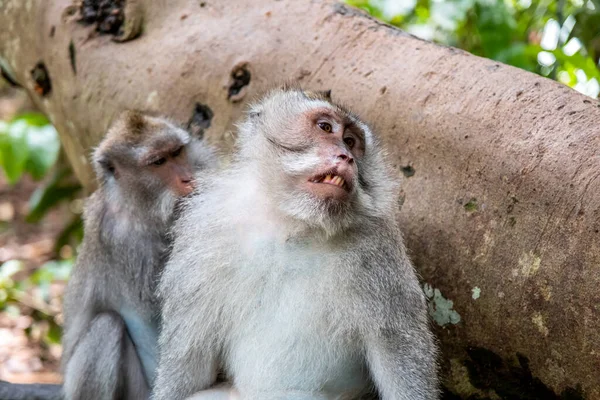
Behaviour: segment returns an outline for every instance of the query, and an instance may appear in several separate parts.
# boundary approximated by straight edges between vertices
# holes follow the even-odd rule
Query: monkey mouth
[[[329,171],[329,172],[315,176],[309,179],[309,182],[317,184],[326,184],[336,186],[348,192],[352,189],[346,178],[342,176],[337,174],[337,171]]]

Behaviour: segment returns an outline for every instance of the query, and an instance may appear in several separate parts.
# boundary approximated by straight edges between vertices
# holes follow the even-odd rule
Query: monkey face
[[[299,90],[276,90],[251,108],[248,119],[240,126],[239,156],[246,168],[252,164],[253,179],[257,179],[260,189],[280,212],[314,226],[320,226],[331,232],[359,221],[362,216],[373,215],[383,215],[393,203],[393,195],[396,185],[390,178],[387,167],[377,141],[368,126],[355,115],[329,99]]]
[[[339,219],[342,215],[352,211],[360,194],[359,169],[365,153],[366,141],[364,131],[356,120],[337,106],[325,101],[306,98],[302,93],[288,93],[281,98],[268,99],[261,109],[258,120],[254,122],[266,140],[266,146],[258,146],[254,148],[266,148],[267,152],[259,150],[261,154],[252,154],[260,163],[265,189],[284,212],[308,221],[322,221],[330,218]]]
[[[187,132],[175,126],[166,120],[130,111],[125,113],[117,119],[94,154],[94,164],[102,187],[113,197],[123,199],[121,206],[150,210],[157,215],[159,220],[169,221],[178,198],[189,195],[195,190],[194,173],[214,163],[212,152],[196,140],[192,139]]]
[[[173,193],[177,197],[189,195],[194,189],[193,171],[191,166],[187,159],[187,155],[185,145],[177,142],[170,148],[161,148],[161,150],[149,156],[144,162],[146,171],[143,172],[147,174],[155,175],[165,188]]]
[[[310,101],[309,107],[302,107],[296,112],[279,109],[280,114],[286,112],[290,114],[287,118],[288,123],[277,127],[265,135],[271,147],[278,152],[279,156],[272,159],[280,165],[267,167],[276,170],[282,168],[285,178],[282,187],[285,191],[299,194],[316,202],[334,203],[338,204],[350,201],[355,194],[358,183],[358,162],[363,157],[365,150],[364,132],[345,114],[332,105],[319,101]]]
[[[300,120],[302,128],[300,135],[308,137],[313,144],[312,150],[319,162],[313,166],[311,173],[302,177],[304,189],[311,195],[320,200],[348,201],[357,186],[358,166],[355,160],[362,158],[364,154],[364,134],[350,121],[342,114],[331,108],[319,107],[310,110],[300,115]]]

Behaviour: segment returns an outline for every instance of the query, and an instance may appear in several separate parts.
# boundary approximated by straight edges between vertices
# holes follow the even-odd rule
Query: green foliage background
[[[81,186],[73,181],[70,167],[57,163],[60,152],[60,142],[57,132],[44,115],[37,113],[23,113],[8,121],[0,121],[0,166],[9,185],[15,185],[26,173],[35,181],[43,181],[33,193],[28,202],[28,212],[25,218],[27,223],[39,223],[52,208],[65,201],[69,202],[80,192]],[[66,259],[48,261],[34,270],[27,270],[20,259],[12,259],[0,265],[0,311],[17,317],[26,309],[33,321],[26,331],[29,336],[39,337],[44,345],[60,343],[61,328],[56,319],[58,311],[51,305],[52,301],[50,286],[54,281],[66,281],[73,265],[73,256]],[[56,239],[55,252],[68,243],[79,243],[82,237],[82,225],[80,215],[75,215]]]
[[[364,9],[372,15],[419,37],[466,50],[476,55],[500,61],[559,81],[591,97],[597,98],[600,91],[600,72],[598,63],[600,56],[600,0],[345,0],[348,4]]]

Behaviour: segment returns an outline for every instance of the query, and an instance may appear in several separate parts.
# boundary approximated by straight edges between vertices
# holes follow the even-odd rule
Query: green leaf
[[[16,183],[23,173],[29,153],[26,136],[28,127],[27,123],[23,121],[18,121],[9,125],[5,133],[0,135],[0,152],[2,155],[0,159],[3,169],[10,184]]]
[[[49,120],[41,113],[33,113],[25,113],[21,114],[14,118],[11,122],[12,123],[19,121],[24,121],[27,125],[37,127],[42,127],[50,124]]]
[[[38,113],[25,113],[15,118],[8,124],[3,122],[0,126],[0,165],[3,169],[10,183],[14,184],[18,181],[24,172],[29,172],[34,179],[38,180],[43,177],[56,161],[60,147],[60,143],[57,132],[49,123],[46,117]]]
[[[27,135],[27,142],[29,149],[29,158],[26,164],[26,168],[33,178],[38,180],[44,177],[48,171],[55,163],[58,157],[60,147],[60,143],[58,135],[54,127],[50,125],[39,127],[31,127]]]
[[[62,334],[62,329],[54,320],[50,320],[48,321],[50,325],[47,333],[45,338],[45,342],[51,344],[59,344]]]
[[[39,285],[49,284],[57,280],[66,281],[70,275],[73,265],[73,260],[69,259],[67,260],[52,260],[45,263],[30,275],[29,280],[32,284]]]

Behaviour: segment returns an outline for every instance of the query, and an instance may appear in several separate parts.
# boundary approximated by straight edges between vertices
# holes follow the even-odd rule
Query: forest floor
[[[55,240],[62,229],[67,217],[64,212],[57,210],[46,216],[40,223],[30,224],[25,221],[27,201],[37,185],[29,179],[25,178],[13,187],[9,186],[4,179],[0,179],[0,263],[15,259],[23,262],[24,268],[15,279],[31,273],[45,262],[55,258],[54,247]],[[0,312],[0,379],[15,382],[42,382],[46,383],[59,382],[58,363],[60,356],[60,346],[55,345],[49,346],[39,337],[45,326],[35,323],[34,313],[39,312],[36,306],[26,300],[38,297],[29,292],[28,295],[15,305],[19,313]],[[48,301],[56,309],[60,309],[61,294],[64,289],[64,282],[57,282],[52,284]]]
[[[62,381],[57,367],[61,352],[61,345],[49,345],[40,339],[44,328],[44,321],[36,317],[36,313],[59,309],[65,282],[55,282],[50,285],[49,296],[45,301],[51,306],[41,311],[36,305],[35,287],[27,290],[20,300],[11,303],[10,311],[0,309],[0,380],[25,383],[35,382],[54,383]],[[58,258],[53,246],[57,237],[69,219],[70,212],[67,206],[54,209],[45,216],[41,222],[31,224],[25,221],[30,196],[41,183],[35,182],[25,176],[14,186],[9,185],[0,171],[0,265],[10,260],[20,260],[25,268],[14,276],[14,282],[34,271],[47,261]],[[8,120],[15,114],[32,108],[31,104],[24,93],[14,89],[3,87],[0,83],[0,120]],[[59,313],[49,316],[60,322]]]

